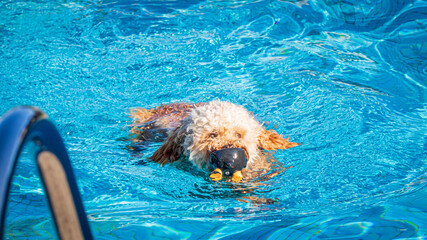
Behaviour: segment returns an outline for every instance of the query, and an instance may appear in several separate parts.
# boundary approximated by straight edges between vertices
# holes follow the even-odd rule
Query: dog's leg
[[[222,179],[223,175],[222,170],[218,168],[217,168],[213,170],[209,176],[212,181],[218,181]]]
[[[241,171],[235,171],[232,176],[232,182],[242,182],[243,178],[243,175]]]

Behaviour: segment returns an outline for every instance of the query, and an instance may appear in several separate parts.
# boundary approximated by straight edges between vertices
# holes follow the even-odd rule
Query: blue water
[[[427,1],[316,0],[296,1],[154,1],[140,2],[116,0],[36,1],[5,0],[0,3],[0,114],[17,105],[34,105],[46,112],[61,132],[69,152],[95,239],[378,239],[405,238],[420,239],[427,236],[427,194],[426,190],[427,108],[426,86],[427,64]],[[275,159],[292,168],[257,187],[246,185],[213,184],[206,173],[190,166],[177,164],[162,166],[145,161],[162,143],[145,144],[137,151],[130,151],[125,140],[132,120],[128,117],[129,109],[135,107],[154,107],[162,103],[210,101],[214,99],[227,100],[244,106],[255,113],[258,119],[297,142],[303,142],[302,146],[275,153]],[[32,157],[37,148],[31,144],[24,148],[12,186],[5,239],[44,239],[56,236]],[[252,196],[276,199],[276,204],[258,205],[235,200],[246,196]]]

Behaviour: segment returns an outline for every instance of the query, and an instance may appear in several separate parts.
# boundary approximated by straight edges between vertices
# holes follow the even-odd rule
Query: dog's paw
[[[235,171],[232,176],[232,182],[242,182],[243,180],[243,176],[241,171]]]
[[[209,176],[212,181],[220,181],[222,179],[223,175],[222,170],[218,168],[217,168],[211,172]]]

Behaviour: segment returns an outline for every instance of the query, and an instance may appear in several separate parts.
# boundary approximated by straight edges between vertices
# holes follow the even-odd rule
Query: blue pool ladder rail
[[[3,236],[9,190],[17,160],[24,144],[29,141],[34,141],[40,146],[40,150],[37,155],[37,165],[47,196],[58,234],[61,239],[93,239],[71,164],[63,141],[55,126],[49,121],[46,114],[34,107],[23,106],[15,108],[4,114],[0,120],[0,205],[1,209],[0,222],[0,240]]]

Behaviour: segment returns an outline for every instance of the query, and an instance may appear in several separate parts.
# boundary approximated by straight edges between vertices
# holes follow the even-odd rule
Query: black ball
[[[232,175],[235,171],[239,171],[246,167],[247,163],[246,155],[244,150],[240,148],[225,148],[227,149],[223,149],[213,152],[211,155],[211,162],[215,168],[219,168],[223,170],[223,174],[227,176],[228,176]]]

